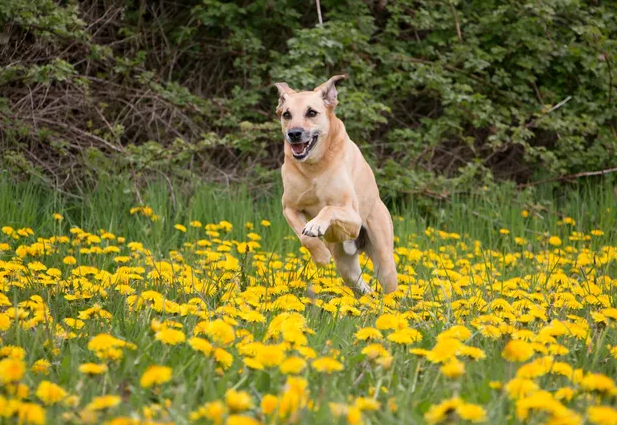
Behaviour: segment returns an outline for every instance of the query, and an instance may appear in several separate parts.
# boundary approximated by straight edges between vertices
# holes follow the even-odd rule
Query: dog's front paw
[[[328,228],[328,224],[323,222],[316,219],[313,219],[306,224],[301,234],[312,237],[319,237],[325,235]]]

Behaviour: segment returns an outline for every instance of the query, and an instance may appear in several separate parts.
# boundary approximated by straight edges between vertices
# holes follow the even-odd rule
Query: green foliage
[[[540,2],[403,0],[381,2],[322,0],[323,25],[317,25],[316,5],[310,2],[272,1],[232,2],[213,0],[177,2],[113,2],[104,9],[96,1],[4,0],[0,7],[0,101],[0,160],[4,167],[43,178],[57,186],[74,188],[103,175],[145,177],[153,173],[188,179],[199,177],[214,181],[245,181],[260,184],[272,178],[282,159],[282,140],[274,112],[277,97],[271,83],[284,80],[296,89],[311,89],[335,73],[348,73],[351,78],[340,85],[338,111],[350,135],[376,170],[385,197],[400,198],[418,194],[441,198],[503,180],[526,182],[535,177],[597,170],[614,166],[617,147],[617,4],[607,2],[548,0]]]

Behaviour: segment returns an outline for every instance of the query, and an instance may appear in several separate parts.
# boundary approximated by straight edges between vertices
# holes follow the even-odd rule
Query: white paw
[[[317,220],[318,219],[313,219],[306,224],[301,234],[312,237],[319,237],[324,235],[328,227],[328,224]]]
[[[361,295],[368,294],[372,293],[373,291],[369,285],[362,279],[360,279],[356,284],[356,289]]]

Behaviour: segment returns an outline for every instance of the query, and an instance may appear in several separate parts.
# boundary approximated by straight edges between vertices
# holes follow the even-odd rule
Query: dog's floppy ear
[[[283,82],[273,84],[277,87],[279,94],[279,101],[276,110],[276,111],[279,116],[282,112],[282,107],[287,97],[291,94],[297,93],[292,89],[291,89],[287,83]]]
[[[337,75],[332,77],[327,81],[313,90],[316,92],[321,92],[324,100],[324,103],[328,106],[335,107],[337,104],[337,92],[335,84],[337,81],[348,78],[344,73],[343,75]]]

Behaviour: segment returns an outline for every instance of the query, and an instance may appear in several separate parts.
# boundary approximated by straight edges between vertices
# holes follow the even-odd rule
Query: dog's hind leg
[[[372,292],[371,288],[367,284],[362,277],[362,270],[360,266],[358,251],[356,250],[350,255],[345,248],[343,243],[337,243],[335,244],[327,244],[330,248],[338,271],[346,285],[350,287],[357,294],[364,294]]]
[[[376,277],[382,285],[386,294],[390,293],[396,290],[398,286],[396,266],[393,255],[393,226],[391,217],[387,208],[381,200],[377,200],[373,208],[372,214],[368,218],[365,226],[367,230],[367,238],[365,250],[373,263],[374,272]]]

